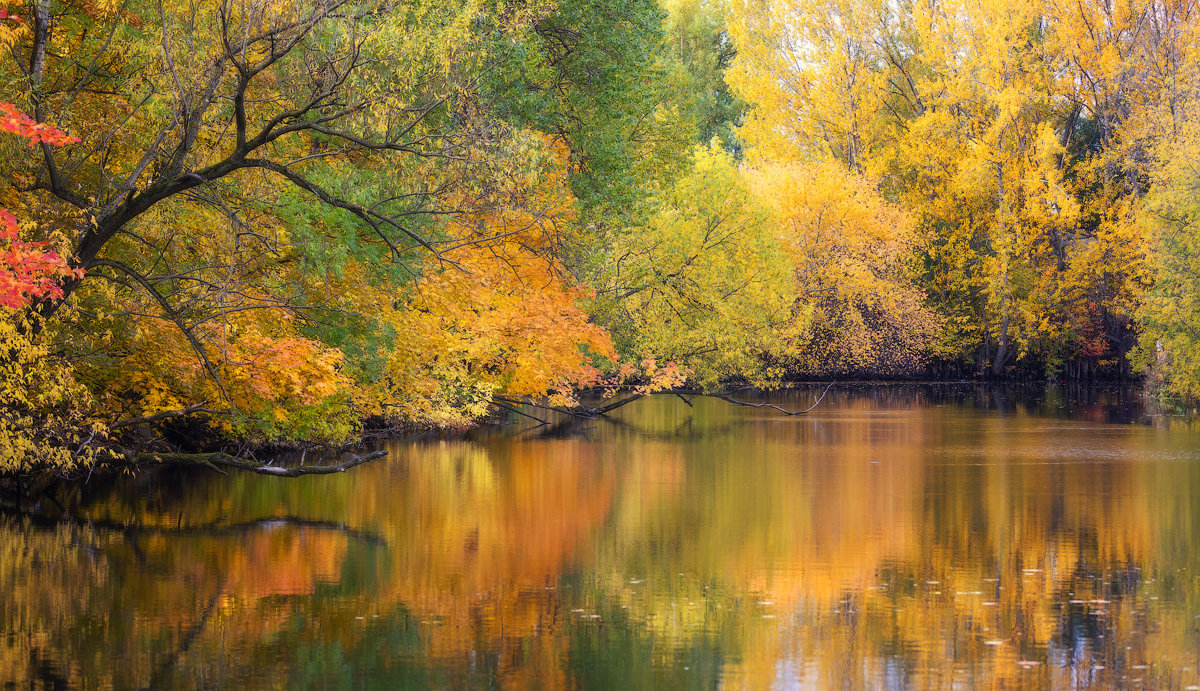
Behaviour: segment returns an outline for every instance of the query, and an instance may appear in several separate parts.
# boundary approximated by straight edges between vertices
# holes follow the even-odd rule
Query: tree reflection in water
[[[390,460],[339,476],[290,480],[168,472],[76,486],[0,515],[0,584],[9,594],[0,613],[7,635],[0,644],[0,676],[20,686],[147,688],[210,686],[273,687],[570,687],[971,686],[1182,687],[1198,683],[1200,474],[1195,431],[1183,424],[1108,424],[1129,411],[1129,399],[1078,401],[1059,395],[893,388],[839,390],[807,418],[785,418],[711,401],[646,400],[579,431],[484,433],[469,439],[394,443]],[[804,397],[783,393],[781,403],[796,404]]]

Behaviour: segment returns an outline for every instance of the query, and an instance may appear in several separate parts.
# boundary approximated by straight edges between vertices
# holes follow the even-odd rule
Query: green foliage
[[[742,123],[748,104],[731,93],[724,76],[737,52],[725,27],[719,7],[710,0],[670,0],[663,5],[669,10],[664,29],[666,46],[681,69],[683,85],[680,90],[682,98],[681,118],[694,124],[697,142],[706,145],[716,139],[732,154],[740,156],[741,146],[735,131]]]
[[[637,359],[644,353],[690,367],[698,384],[710,387],[730,378],[767,384],[781,374],[768,368],[766,357],[782,357],[792,349],[798,321],[793,311],[796,289],[776,237],[771,215],[752,199],[729,154],[719,149],[697,148],[689,172],[654,200],[654,211],[645,225],[626,229],[608,238],[607,262],[598,282],[598,292],[593,309],[599,321],[612,331],[620,352],[627,358]]]
[[[564,0],[547,16],[538,20],[507,50],[511,56],[504,69],[488,74],[486,104],[502,119],[518,127],[528,127],[565,140],[571,152],[571,187],[585,210],[601,207],[596,214],[623,214],[646,196],[646,171],[671,166],[693,136],[689,126],[679,123],[675,101],[680,98],[664,54],[663,31],[664,12],[654,0]],[[661,177],[663,170],[655,170],[652,177]]]

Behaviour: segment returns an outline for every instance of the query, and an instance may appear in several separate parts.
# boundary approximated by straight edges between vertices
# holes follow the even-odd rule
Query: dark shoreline
[[[1141,381],[1099,380],[1020,381],[977,378],[949,380],[913,379],[791,380],[774,389],[739,389],[737,397],[752,402],[771,400],[795,408],[807,408],[821,391],[828,388],[828,403],[864,396],[889,398],[897,405],[914,400],[933,405],[969,400],[974,407],[1010,412],[1020,408],[1046,416],[1078,415],[1081,409],[1089,409],[1089,414],[1111,422],[1127,424],[1153,424],[1155,419],[1197,416],[1196,406],[1164,403],[1148,393]],[[340,447],[264,445],[242,449],[240,456],[278,468],[334,464],[352,454],[364,454],[379,450],[389,441],[420,442],[478,440],[540,426],[503,409],[469,426],[439,427],[400,425],[370,427],[356,442]],[[157,454],[166,457],[227,453],[233,446],[214,445],[192,451],[142,452],[142,461],[103,461],[65,477],[47,469],[0,477],[0,484],[44,481],[85,482],[96,475],[112,475],[165,467],[149,458]],[[559,413],[545,413],[553,424],[544,434],[567,433],[581,422]]]

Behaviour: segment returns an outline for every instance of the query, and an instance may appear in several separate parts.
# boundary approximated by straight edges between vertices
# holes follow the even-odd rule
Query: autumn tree
[[[730,91],[725,76],[737,51],[726,28],[721,3],[704,0],[670,0],[663,3],[668,15],[664,23],[665,44],[677,65],[673,79],[683,96],[678,115],[685,125],[694,127],[696,143],[708,145],[716,138],[728,150],[737,153],[742,145],[734,131],[743,121],[747,104]]]
[[[755,196],[775,211],[775,234],[787,263],[787,278],[796,293],[795,313],[808,315],[796,323],[802,334],[794,354],[772,354],[786,363],[790,372],[822,376],[904,376],[920,372],[929,359],[938,325],[937,315],[924,304],[924,297],[914,281],[909,262],[916,239],[911,220],[903,210],[882,199],[871,181],[831,161],[823,164],[777,164],[748,172]]]
[[[793,314],[795,289],[776,239],[771,215],[751,196],[727,152],[701,147],[695,151],[691,171],[654,199],[654,213],[645,225],[628,228],[612,240],[598,286],[594,309],[600,321],[613,332],[620,350],[631,355],[644,354],[680,363],[694,370],[696,383],[712,387],[734,378],[762,383],[778,379],[782,372],[769,370],[770,359],[790,352],[798,323],[803,323],[803,314]]]
[[[96,415],[122,429],[129,420],[194,418],[222,435],[258,441],[346,441],[365,415],[422,423],[474,418],[494,393],[546,395],[594,378],[590,358],[608,356],[607,337],[579,311],[581,253],[601,238],[592,222],[576,221],[576,206],[600,220],[605,210],[635,209],[646,196],[646,169],[675,166],[694,132],[674,127],[661,57],[663,13],[655,3],[353,3],[338,0],[305,4],[197,2],[180,6],[64,5],[38,0],[28,5],[24,30],[3,35],[12,49],[0,75],[20,93],[35,122],[62,121],[83,140],[61,150],[42,145],[34,157],[4,159],[5,200],[62,240],[70,269],[26,308],[44,339],[57,344],[99,397]],[[473,404],[456,395],[455,370],[486,393]],[[442,336],[461,328],[478,338],[465,355]],[[558,338],[538,343],[534,336],[562,316]],[[465,407],[452,412],[418,403],[425,395]],[[519,344],[504,334],[511,321],[529,324]],[[480,320],[476,301],[492,306],[493,318]],[[573,194],[545,193],[548,179]],[[436,349],[406,360],[420,342]],[[443,392],[422,389],[436,379]]]
[[[1161,162],[1156,167],[1155,188],[1148,201],[1145,225],[1155,251],[1151,260],[1155,281],[1145,298],[1139,314],[1142,322],[1141,340],[1137,360],[1148,372],[1151,384],[1162,394],[1181,399],[1196,399],[1200,393],[1200,287],[1197,283],[1200,233],[1200,170],[1197,166],[1196,152],[1200,146],[1200,101],[1192,101],[1183,109],[1177,133],[1162,143],[1158,153]]]
[[[88,440],[104,429],[86,424],[81,410],[89,395],[74,379],[70,370],[60,359],[52,357],[46,345],[30,337],[36,326],[23,312],[33,301],[61,296],[60,280],[78,278],[80,271],[71,267],[51,246],[51,241],[25,241],[21,239],[22,229],[12,214],[0,207],[0,296],[0,416],[0,472],[26,471],[37,466],[66,470],[90,458],[91,454],[82,452]],[[36,122],[10,104],[0,103],[0,132],[13,134],[31,146],[59,146],[77,141],[52,126]],[[15,18],[0,13],[0,25]]]
[[[1054,371],[1067,360],[1106,357],[1119,365],[1134,342],[1131,319],[1147,282],[1146,247],[1137,228],[1141,197],[1146,193],[1147,145],[1165,130],[1156,103],[1177,110],[1186,62],[1178,60],[1196,25],[1194,3],[1148,2],[1130,4],[878,3],[862,0],[814,5],[784,2],[732,2],[729,27],[740,52],[730,74],[735,91],[755,104],[744,135],[763,158],[792,162],[828,157],[877,179],[881,193],[909,210],[918,225],[920,280],[932,305],[944,315],[941,342],[959,348],[949,358],[974,362],[977,370],[999,376],[1017,364]]]

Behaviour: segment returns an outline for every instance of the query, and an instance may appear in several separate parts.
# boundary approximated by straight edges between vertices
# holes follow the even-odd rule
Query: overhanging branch
[[[277,466],[220,452],[206,453],[154,453],[150,452],[137,454],[131,460],[135,463],[166,463],[180,465],[197,465],[207,467],[223,474],[222,468],[230,468],[279,477],[297,477],[303,475],[314,475],[340,473],[359,465],[385,457],[388,452],[381,450],[362,455],[355,456],[339,464],[326,465]]]

